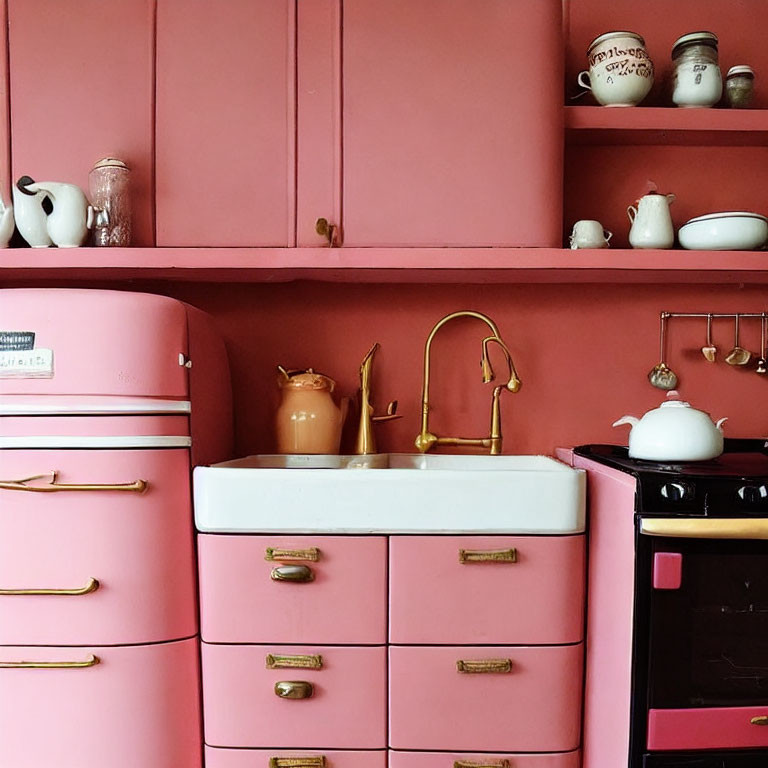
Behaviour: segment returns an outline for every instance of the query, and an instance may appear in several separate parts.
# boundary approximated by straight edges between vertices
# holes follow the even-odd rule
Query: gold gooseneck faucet
[[[423,453],[429,451],[434,445],[474,446],[488,448],[491,455],[501,454],[502,446],[500,403],[501,392],[506,389],[514,393],[520,389],[521,382],[516,373],[509,349],[501,338],[497,325],[487,316],[479,312],[470,310],[463,310],[449,314],[438,321],[429,334],[425,345],[422,396],[421,430],[415,441],[416,448]],[[432,341],[440,328],[450,321],[461,317],[471,317],[483,321],[491,329],[491,334],[482,340],[482,355],[481,366],[483,383],[488,383],[494,380],[494,374],[488,353],[489,344],[494,343],[500,346],[507,360],[509,371],[509,379],[505,385],[494,387],[492,395],[490,429],[489,437],[482,438],[439,437],[429,430],[429,409],[430,353]]]

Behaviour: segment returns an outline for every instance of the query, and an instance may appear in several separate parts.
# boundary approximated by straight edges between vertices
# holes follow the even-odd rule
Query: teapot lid
[[[335,381],[329,377],[315,371],[311,368],[294,370],[286,370],[281,366],[277,366],[280,373],[278,380],[279,388],[287,388],[299,390],[324,391],[333,392],[335,385]]]
[[[660,408],[691,408],[690,403],[684,401],[678,400],[669,400],[661,403]]]

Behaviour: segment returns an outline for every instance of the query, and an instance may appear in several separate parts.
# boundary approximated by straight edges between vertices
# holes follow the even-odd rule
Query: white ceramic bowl
[[[722,212],[704,215],[690,220],[679,229],[678,234],[679,243],[683,248],[701,250],[753,250],[762,248],[768,239],[768,219],[764,216],[749,212]]]

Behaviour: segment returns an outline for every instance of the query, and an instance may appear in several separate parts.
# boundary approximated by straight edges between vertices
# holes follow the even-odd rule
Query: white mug
[[[611,232],[604,229],[601,223],[595,220],[579,220],[574,224],[572,232],[569,239],[571,249],[600,248],[605,248],[610,247],[609,241],[612,236]]]

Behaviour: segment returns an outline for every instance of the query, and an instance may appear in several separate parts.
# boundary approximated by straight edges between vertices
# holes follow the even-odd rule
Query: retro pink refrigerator
[[[197,768],[201,762],[196,585],[189,475],[192,465],[220,461],[231,456],[231,400],[225,349],[206,315],[180,302],[163,296],[115,291],[67,289],[0,289],[0,766],[7,768],[104,768]]]

